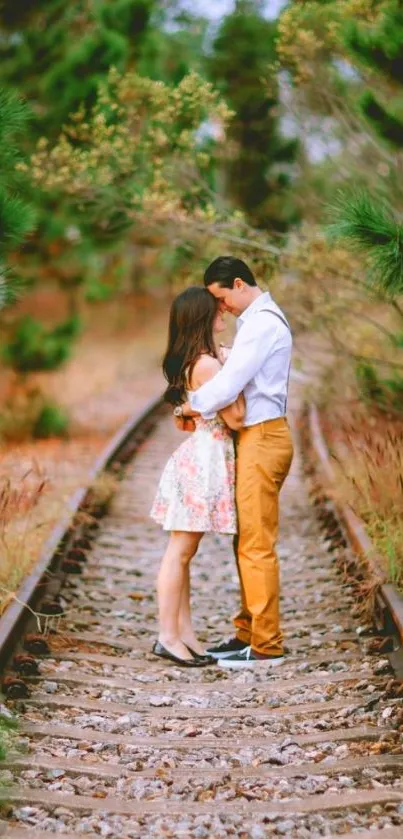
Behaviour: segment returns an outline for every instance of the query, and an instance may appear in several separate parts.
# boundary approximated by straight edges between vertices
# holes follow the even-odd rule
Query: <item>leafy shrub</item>
[[[18,324],[14,336],[3,352],[5,361],[16,370],[20,372],[29,372],[54,369],[61,365],[70,355],[72,343],[80,331],[80,322],[77,317],[73,317],[52,329],[46,329],[41,323],[30,316],[25,316]]]
[[[92,279],[86,283],[85,296],[86,301],[93,303],[108,301],[115,293],[115,289],[98,279]]]
[[[65,436],[68,428],[68,419],[66,413],[53,402],[48,399],[38,388],[24,389],[18,391],[2,405],[0,417],[0,440],[7,442],[19,442],[34,437],[45,438],[51,436]]]
[[[34,438],[41,439],[52,437],[61,437],[66,436],[69,422],[66,412],[56,404],[52,402],[46,402],[43,406],[33,426],[32,433]]]
[[[360,362],[356,367],[356,375],[357,381],[361,395],[366,401],[375,405],[385,410],[392,410],[403,414],[403,376],[399,373],[394,373],[391,377],[383,379],[379,375],[373,364],[369,362]]]

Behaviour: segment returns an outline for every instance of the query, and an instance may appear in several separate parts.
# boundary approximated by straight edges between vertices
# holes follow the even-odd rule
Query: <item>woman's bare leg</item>
[[[172,532],[159,571],[157,583],[160,628],[159,637],[160,642],[168,651],[181,658],[188,659],[193,658],[181,638],[179,618],[183,590],[186,585],[186,570],[190,561],[196,552],[202,533]]]
[[[184,580],[179,615],[179,627],[181,640],[189,647],[196,652],[200,654],[206,654],[203,646],[197,638],[194,631],[192,624],[190,602],[190,564],[188,564],[185,569]]]

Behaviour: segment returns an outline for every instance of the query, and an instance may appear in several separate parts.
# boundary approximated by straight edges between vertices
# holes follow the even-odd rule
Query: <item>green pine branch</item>
[[[19,277],[14,275],[11,271],[4,266],[0,264],[0,310],[15,303],[20,297],[25,287],[25,283]]]
[[[34,207],[23,198],[23,190],[27,188],[26,176],[17,170],[17,164],[22,160],[18,142],[24,135],[29,115],[26,103],[17,95],[0,87],[0,154],[2,163],[0,175],[0,309],[16,301],[23,285],[6,264],[8,253],[17,248],[34,228],[36,220],[36,212]]]
[[[11,136],[22,132],[25,128],[29,116],[27,107],[24,101],[16,94],[4,89],[0,89],[0,142],[3,142]]]
[[[10,249],[20,244],[33,229],[35,224],[36,214],[34,207],[28,204],[18,196],[13,194],[9,195],[0,186],[0,256],[4,256]]]
[[[12,30],[18,27],[24,26],[33,17],[41,13],[43,7],[49,6],[49,0],[3,0],[0,4],[0,23],[2,28]]]
[[[360,99],[360,107],[363,113],[377,134],[382,138],[398,149],[403,148],[403,121],[380,103],[371,91],[366,91]]]
[[[276,27],[274,23],[265,19],[259,0],[238,0],[233,11],[223,19],[212,45],[211,53],[207,63],[210,76],[214,83],[223,93],[234,114],[228,129],[228,137],[234,149],[230,159],[226,164],[227,186],[231,197],[241,208],[255,227],[272,228],[282,232],[296,219],[297,207],[290,199],[290,191],[284,177],[280,186],[276,176],[278,163],[291,168],[298,151],[299,143],[297,139],[282,138],[279,116],[279,84],[277,76],[271,66],[276,61]]]
[[[7,90],[0,88],[0,153],[1,157],[0,178],[0,183],[6,183],[10,185],[18,182],[19,178],[16,165],[20,157],[17,141],[25,134],[29,117],[29,112],[26,103],[16,94]]]
[[[113,4],[110,3],[102,4],[98,11],[99,17],[103,24],[108,30],[113,29],[124,34],[127,38],[129,35],[131,41],[135,40],[140,41],[150,24],[153,10],[153,4],[152,0],[114,0]]]
[[[403,7],[394,0],[387,5],[376,26],[349,21],[345,26],[344,37],[345,43],[352,55],[364,64],[383,73],[385,77],[400,83],[402,76],[403,48]]]
[[[403,293],[403,224],[395,218],[391,209],[383,202],[374,198],[364,191],[351,194],[339,194],[337,202],[330,210],[334,220],[328,227],[328,234],[335,240],[344,240],[351,249],[362,253],[366,256],[368,267],[368,282],[392,297]]]

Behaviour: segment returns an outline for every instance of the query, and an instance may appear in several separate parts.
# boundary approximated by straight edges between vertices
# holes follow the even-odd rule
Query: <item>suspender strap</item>
[[[287,320],[283,314],[274,310],[270,308],[263,308],[258,311],[265,311],[270,313],[274,315],[280,319],[288,329],[291,333],[291,328]]]
[[[292,335],[290,326],[287,320],[283,314],[274,310],[270,308],[264,308],[259,311],[268,312],[280,319],[287,328]],[[284,415],[287,411],[288,395],[291,367],[291,360],[290,362],[287,377],[286,396],[284,406]]]

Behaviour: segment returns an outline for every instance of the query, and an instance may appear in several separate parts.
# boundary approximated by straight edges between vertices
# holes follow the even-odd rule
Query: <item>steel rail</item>
[[[392,584],[386,582],[384,573],[382,569],[382,560],[367,532],[364,523],[347,504],[336,498],[331,494],[332,501],[343,528],[355,553],[366,560],[372,577],[379,582],[377,593],[378,614],[381,620],[382,627],[386,632],[394,629],[402,648],[403,644],[403,597]],[[324,490],[332,491],[336,481],[336,475],[321,425],[319,411],[315,404],[309,404],[308,426],[310,441],[324,479]]]
[[[139,434],[144,426],[163,405],[163,396],[159,395],[148,402],[143,410],[132,415],[118,430],[95,461],[88,475],[87,485],[78,488],[70,498],[65,512],[52,531],[33,570],[24,580],[16,593],[15,599],[0,618],[0,672],[3,670],[13,652],[15,646],[22,634],[25,624],[32,616],[32,611],[49,588],[49,584],[57,572],[62,560],[77,538],[77,530],[75,523],[80,512],[85,510],[91,493],[91,488],[98,477],[117,463],[123,463],[133,455],[132,447],[128,450],[133,437]],[[84,528],[81,524],[81,535]]]

